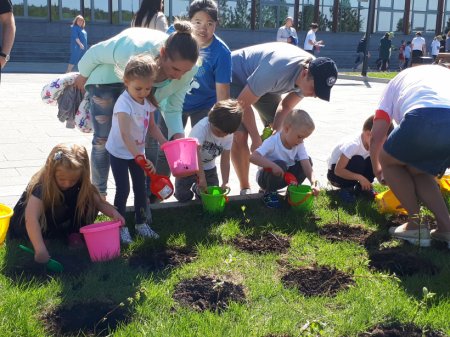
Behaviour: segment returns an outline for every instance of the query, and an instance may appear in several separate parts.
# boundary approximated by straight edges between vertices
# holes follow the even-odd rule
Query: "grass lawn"
[[[395,77],[398,73],[399,72],[368,72],[367,75],[367,77],[378,78],[387,79],[391,79]],[[342,72],[342,74],[349,75],[360,76],[361,74],[360,70],[359,72]]]
[[[63,274],[49,274],[32,263],[31,258],[17,248],[18,242],[11,242],[0,248],[1,271],[0,276],[0,336],[104,335],[132,336],[364,336],[376,326],[416,327],[420,329],[441,331],[426,336],[444,336],[450,334],[450,252],[445,245],[433,242],[432,247],[421,249],[389,238],[387,231],[391,218],[378,214],[373,203],[363,200],[347,206],[338,205],[335,193],[328,191],[321,194],[315,201],[312,214],[299,214],[286,207],[280,210],[265,209],[259,200],[230,203],[224,214],[215,216],[204,214],[200,205],[153,211],[154,229],[162,236],[157,240],[138,241],[123,250],[119,259],[103,263],[90,263],[86,249],[71,250],[62,245],[51,244],[52,257],[63,263],[66,269]],[[353,241],[341,240],[352,235]],[[423,293],[424,286],[433,294]],[[400,336],[416,336],[410,332]]]

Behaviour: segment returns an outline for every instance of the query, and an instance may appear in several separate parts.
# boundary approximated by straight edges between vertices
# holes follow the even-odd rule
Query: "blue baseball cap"
[[[329,101],[330,99],[331,88],[333,87],[337,80],[338,72],[335,62],[331,59],[326,57],[319,57],[313,60],[312,60],[309,66],[309,73],[313,76],[314,80],[314,84],[315,92],[316,96],[323,100]]]

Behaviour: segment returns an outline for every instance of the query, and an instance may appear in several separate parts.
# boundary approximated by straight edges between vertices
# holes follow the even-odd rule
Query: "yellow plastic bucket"
[[[0,204],[0,243],[1,245],[4,241],[9,227],[10,219],[14,213],[12,209],[7,206],[3,204]]]
[[[289,185],[287,191],[288,198],[288,202],[294,210],[304,212],[310,211],[313,205],[313,200],[314,200],[312,192],[311,187],[307,185]]]
[[[207,193],[201,193],[201,197],[204,209],[206,211],[210,213],[220,213],[224,211],[225,206],[228,201],[228,197],[227,196],[230,191],[229,187],[225,190],[218,186],[208,186],[207,189]]]
[[[439,179],[438,178],[438,183],[442,192],[450,192],[450,175],[446,175]]]
[[[400,202],[395,195],[390,189],[389,189],[385,191],[377,194],[375,198],[375,199],[379,212],[383,214],[386,213],[403,214],[407,215],[407,211],[401,206]]]

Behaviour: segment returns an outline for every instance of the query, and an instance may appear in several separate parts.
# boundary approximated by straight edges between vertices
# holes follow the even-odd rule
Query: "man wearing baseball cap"
[[[300,102],[303,97],[318,97],[329,102],[331,90],[337,79],[338,73],[336,65],[332,59],[324,57],[317,58],[305,51],[295,46],[279,42],[272,42],[243,48],[232,52],[232,70],[231,97],[237,98],[244,110],[243,122],[234,135],[234,140],[231,155],[235,170],[240,181],[241,195],[250,194],[249,171],[249,164],[250,150],[247,144],[248,136],[252,141],[251,148],[252,152],[261,145],[262,141],[257,128],[253,108],[257,110],[264,124],[271,125],[274,130],[280,130],[285,116]]]

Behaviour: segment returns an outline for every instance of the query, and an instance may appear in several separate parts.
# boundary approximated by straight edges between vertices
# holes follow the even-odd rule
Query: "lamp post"
[[[362,70],[361,75],[363,76],[367,76],[368,60],[368,51],[370,39],[371,32],[373,25],[374,16],[375,8],[375,4],[376,0],[369,0],[369,9],[367,22],[366,35],[366,43],[364,53],[364,58]]]

